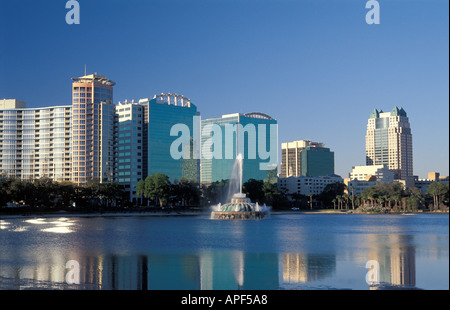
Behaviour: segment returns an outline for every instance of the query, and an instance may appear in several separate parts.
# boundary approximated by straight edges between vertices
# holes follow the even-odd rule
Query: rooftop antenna
[[[85,66],[84,74],[86,77],[86,63]]]

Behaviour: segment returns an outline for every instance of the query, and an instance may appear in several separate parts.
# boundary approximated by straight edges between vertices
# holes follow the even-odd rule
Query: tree
[[[277,185],[269,180],[264,180],[262,190],[264,194],[264,203],[265,203],[275,209],[285,207],[289,205],[289,201],[286,196],[286,194],[277,189]]]
[[[361,196],[362,196],[363,201],[368,200],[370,201],[371,207],[375,207],[375,202],[383,205],[383,203],[387,201],[390,207],[390,202],[394,202],[394,210],[397,210],[398,204],[401,200],[404,194],[403,186],[399,183],[385,183],[381,182],[369,188],[364,189]]]
[[[171,193],[177,202],[184,206],[194,204],[198,204],[200,196],[199,186],[197,182],[193,180],[189,180],[185,178],[181,178],[177,183],[172,185],[172,189]]]
[[[135,186],[136,190],[136,195],[139,196],[144,197],[145,195],[145,180],[142,179],[141,178]]]
[[[337,195],[343,195],[346,188],[346,184],[339,182],[334,182],[336,183],[327,184],[321,194],[317,195],[316,198],[317,199],[325,206],[331,206],[333,198],[334,199],[336,199]]]
[[[144,196],[153,200],[159,201],[160,208],[167,201],[170,195],[170,184],[169,177],[161,173],[157,173],[146,177],[148,178],[145,179]]]
[[[448,195],[448,186],[447,186],[440,182],[434,182],[429,185],[427,189],[427,193],[433,196],[433,204],[434,210],[437,210],[440,206],[440,204],[446,195]]]
[[[202,185],[200,189],[201,195],[203,199],[202,200],[204,206],[208,206],[220,203],[226,203],[227,198],[229,198],[227,194],[229,180],[222,180],[220,181],[215,181],[208,185]]]
[[[243,191],[251,201],[261,203],[264,201],[264,195],[263,188],[264,182],[261,180],[249,179],[248,181],[243,184]]]

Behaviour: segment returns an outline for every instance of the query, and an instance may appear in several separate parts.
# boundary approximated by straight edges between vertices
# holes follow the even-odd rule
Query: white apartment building
[[[118,124],[117,166],[117,171],[115,181],[119,184],[123,185],[130,194],[130,201],[134,202],[138,199],[135,186],[140,179],[143,179],[144,164],[144,160],[143,156],[144,152],[143,122],[144,116],[144,106],[133,101],[129,102],[119,102],[115,108],[118,119]]]
[[[0,100],[0,173],[25,180],[30,180],[47,177],[57,181],[70,181],[72,172],[71,165],[71,106],[59,106],[36,108],[26,108],[26,102],[13,99]]]
[[[283,191],[287,194],[291,194],[296,193],[307,196],[311,194],[316,195],[321,194],[327,185],[339,182],[339,183],[343,183],[343,179],[337,175],[329,175],[331,176],[312,177],[308,177],[304,176],[283,178],[278,178],[278,183],[277,185],[279,190]]]

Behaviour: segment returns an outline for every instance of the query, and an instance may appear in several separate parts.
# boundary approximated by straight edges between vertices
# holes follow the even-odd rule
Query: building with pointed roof
[[[394,172],[394,178],[398,180],[406,180],[413,176],[413,166],[412,137],[411,130],[406,111],[401,107],[396,107],[390,112],[384,112],[381,110],[374,109],[368,118],[366,137],[366,165],[386,165],[388,169]]]

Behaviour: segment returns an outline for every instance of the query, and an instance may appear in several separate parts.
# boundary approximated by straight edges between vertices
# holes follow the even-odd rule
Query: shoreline
[[[138,211],[94,212],[90,213],[88,212],[82,213],[66,211],[49,212],[24,214],[4,214],[0,213],[0,220],[4,219],[25,218],[47,218],[70,217],[81,217],[85,218],[92,217],[133,217],[137,216],[142,217],[161,217],[176,216],[174,217],[183,216],[206,216],[210,215],[210,211],[164,211],[160,210],[161,211],[144,211],[140,212]],[[343,215],[347,215],[351,214],[358,215],[407,215],[430,214],[449,214],[449,211],[401,212],[384,213],[370,212],[357,212],[325,209],[323,210],[279,210],[271,211],[269,215],[286,215],[291,214],[314,215],[328,215],[332,214]]]
[[[54,213],[50,212],[22,214],[0,214],[0,220],[4,219],[23,218],[47,218],[70,217],[81,217],[85,218],[92,217],[119,217],[148,216],[155,217],[178,216],[194,216],[205,215],[209,213],[198,211],[185,211],[181,212],[177,211],[166,212],[142,211],[143,212],[134,211],[126,212],[128,211],[106,212],[96,212],[88,213],[90,212],[81,213],[66,211],[59,211]]]

